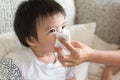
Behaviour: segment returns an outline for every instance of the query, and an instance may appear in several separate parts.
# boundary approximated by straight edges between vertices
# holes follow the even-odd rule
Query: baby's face
[[[59,14],[55,14],[52,18],[51,16],[45,18],[44,17],[42,21],[39,21],[37,25],[39,25],[37,27],[38,41],[35,43],[37,43],[36,47],[37,45],[37,50],[38,48],[40,52],[45,53],[54,52],[55,44],[56,37],[55,36],[55,32],[62,32],[64,29],[66,25],[64,17],[61,13],[57,13]]]

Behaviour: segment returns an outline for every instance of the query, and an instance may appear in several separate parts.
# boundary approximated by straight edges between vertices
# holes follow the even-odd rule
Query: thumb
[[[56,52],[57,50],[58,55],[60,58],[64,58],[65,56],[62,51],[62,48],[60,47],[56,47]]]

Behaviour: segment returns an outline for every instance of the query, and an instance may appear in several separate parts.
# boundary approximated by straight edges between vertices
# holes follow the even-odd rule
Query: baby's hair
[[[38,40],[36,28],[36,23],[39,17],[40,19],[38,20],[44,20],[41,18],[49,17],[47,16],[52,16],[58,13],[60,13],[64,16],[66,15],[64,10],[56,1],[52,0],[27,0],[29,1],[25,1],[20,4],[16,12],[15,17],[14,24],[14,28],[15,32],[18,37],[18,38],[23,45],[27,47],[29,47],[28,43],[26,42],[26,38],[31,39],[31,37],[36,38],[34,39]]]

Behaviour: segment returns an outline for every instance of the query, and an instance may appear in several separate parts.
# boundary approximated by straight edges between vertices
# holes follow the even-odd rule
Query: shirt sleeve
[[[66,79],[69,79],[73,77],[74,75],[74,71],[75,73],[74,67],[67,67],[66,70]]]
[[[5,58],[1,60],[0,61],[0,80],[22,80],[22,77],[21,72],[18,66],[15,66],[17,65],[13,63],[13,59],[11,58]]]

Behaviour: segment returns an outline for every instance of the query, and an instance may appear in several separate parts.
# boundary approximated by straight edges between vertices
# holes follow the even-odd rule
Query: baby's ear
[[[27,42],[29,46],[36,46],[37,42],[37,40],[35,38],[31,37],[30,38],[26,38],[26,42]]]

